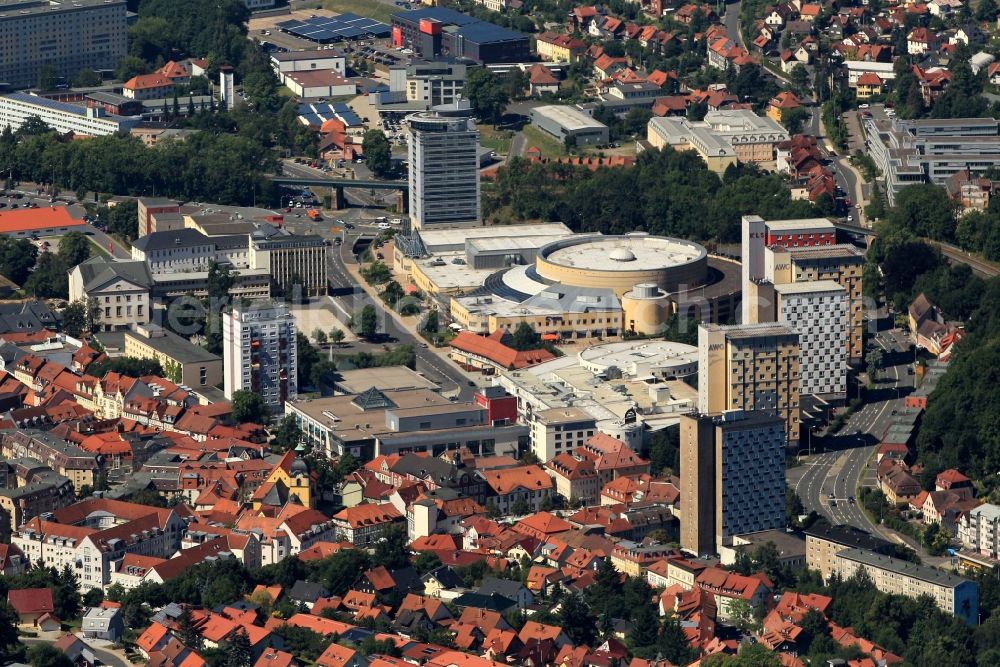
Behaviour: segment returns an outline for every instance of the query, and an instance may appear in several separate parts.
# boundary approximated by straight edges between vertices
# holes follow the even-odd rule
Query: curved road
[[[331,284],[345,287],[351,290],[348,294],[331,298],[338,300],[348,312],[354,313],[358,312],[367,305],[373,305],[380,317],[379,331],[399,343],[412,345],[415,350],[418,370],[440,385],[444,390],[455,392],[460,400],[470,400],[475,390],[475,386],[470,386],[471,379],[462,370],[429,348],[423,347],[424,341],[419,339],[397,319],[395,313],[389,313],[381,302],[376,300],[364,285],[346,265],[354,260],[348,260],[344,255],[350,253],[344,249],[350,244],[346,243],[339,248],[339,252],[328,252],[328,271]]]

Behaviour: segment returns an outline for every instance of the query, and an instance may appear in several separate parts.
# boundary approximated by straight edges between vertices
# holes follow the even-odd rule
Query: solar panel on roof
[[[368,35],[379,36],[391,34],[391,28],[386,24],[350,13],[333,17],[317,17],[308,19],[304,21],[292,20],[280,22],[276,25],[281,29],[293,35],[316,41],[327,41],[335,39],[357,39]]]

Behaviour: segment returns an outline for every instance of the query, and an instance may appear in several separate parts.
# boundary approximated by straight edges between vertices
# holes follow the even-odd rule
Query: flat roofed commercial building
[[[798,334],[785,324],[728,325],[703,324],[699,326],[699,411],[703,413],[717,413],[729,410],[756,410],[771,411],[781,416],[785,423],[787,442],[790,446],[798,442],[800,425],[800,370]]]
[[[886,120],[872,117],[865,120],[864,128],[871,156],[884,178],[886,193],[890,204],[894,204],[896,194],[907,185],[927,182],[943,186],[954,173],[967,171],[977,176],[1000,162],[1000,121],[993,118],[924,119],[907,120],[897,119]]]
[[[252,238],[252,247],[259,253],[254,261],[254,268],[268,268],[272,279],[283,294],[292,295],[295,289],[301,289],[305,297],[323,296],[328,293],[327,245],[322,237],[315,235],[275,235],[265,239]]]
[[[43,65],[52,65],[60,77],[72,78],[82,70],[112,70],[127,53],[126,0],[75,0],[71,2],[47,2],[39,0],[14,1],[4,2],[0,7],[0,80],[16,88],[25,88],[37,85]]]
[[[399,13],[392,16],[392,40],[394,47],[409,46],[420,56],[427,59],[446,54],[458,58],[468,58],[483,63],[515,63],[530,61],[530,40],[528,36],[478,19],[446,7],[425,7]]]
[[[209,352],[178,335],[157,325],[147,324],[125,332],[125,356],[146,359],[157,359],[160,363],[166,378],[189,387],[215,386],[223,380],[223,358]]]
[[[495,426],[487,423],[487,409],[469,402],[452,402],[434,391],[425,388],[381,391],[373,387],[360,393],[326,398],[292,401],[285,403],[285,415],[295,415],[307,443],[333,457],[349,453],[363,460],[369,460],[379,454],[426,452],[438,456],[448,450],[467,446],[473,453],[484,455],[515,453],[528,442],[528,427],[518,424]]]
[[[125,117],[108,114],[103,107],[90,107],[52,100],[42,97],[25,93],[10,93],[0,96],[0,126],[9,126],[15,131],[21,127],[28,118],[37,117],[50,127],[63,134],[71,132],[78,135],[97,136],[111,135],[121,131],[129,131],[143,120],[140,116]],[[4,25],[0,18],[0,29]]]
[[[978,624],[979,600],[979,591],[976,583],[940,569],[895,558],[856,548],[849,548],[838,552],[835,558],[835,571],[843,580],[852,577],[859,570],[864,570],[878,590],[884,593],[899,595],[915,598],[924,595],[930,596],[939,608],[960,618],[970,625]]]
[[[608,127],[577,108],[567,105],[547,105],[531,109],[529,113],[532,123],[561,142],[565,142],[570,138],[576,145],[597,144],[606,144],[609,140],[609,131]]]

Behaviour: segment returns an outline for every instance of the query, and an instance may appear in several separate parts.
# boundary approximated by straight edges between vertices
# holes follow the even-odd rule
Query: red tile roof
[[[55,206],[50,208],[7,210],[0,211],[0,233],[7,234],[21,232],[28,232],[52,228],[73,227],[85,225],[83,218],[74,218],[68,207],[64,206]]]
[[[544,349],[519,351],[505,345],[491,336],[482,336],[466,331],[461,331],[451,342],[451,347],[457,350],[478,356],[506,369],[519,369],[553,359],[555,355]]]
[[[8,591],[8,602],[19,615],[53,613],[54,607],[52,589],[48,588],[33,588],[31,589],[16,589]]]

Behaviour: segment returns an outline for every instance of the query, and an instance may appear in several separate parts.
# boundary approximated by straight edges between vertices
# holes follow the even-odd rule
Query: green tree
[[[471,71],[467,77],[464,91],[478,117],[484,122],[495,125],[500,122],[509,100],[509,95],[503,84],[493,72],[486,68],[476,68]]]
[[[326,332],[321,329],[317,327],[313,332],[313,339],[319,344],[323,344],[327,342],[328,338]]]
[[[251,646],[245,630],[241,627],[239,627],[226,646],[225,651],[226,660],[225,667],[249,667],[252,663]]]
[[[345,338],[345,334],[344,331],[338,328],[334,328],[330,331],[329,338],[333,344],[338,346],[341,345]]]
[[[975,17],[978,22],[992,22],[996,19],[998,12],[998,7],[995,0],[980,0],[975,11]]]
[[[797,90],[801,92],[807,92],[810,86],[810,76],[806,66],[799,64],[794,66],[789,74],[789,77]]]
[[[677,665],[687,665],[698,655],[692,650],[679,621],[673,613],[669,613],[664,620],[660,632],[657,643],[658,650],[666,659]]]
[[[529,80],[526,74],[520,68],[512,68],[506,77],[505,83],[506,93],[509,99],[518,99],[523,97],[529,86]]]
[[[5,599],[0,600],[0,654],[6,657],[10,657],[17,652],[20,643],[17,631],[18,617],[16,612]]]
[[[527,502],[522,497],[518,497],[510,508],[510,514],[513,516],[523,516],[529,514],[531,510]]]
[[[659,621],[657,612],[651,603],[640,606],[632,618],[632,629],[629,634],[629,644],[632,649],[652,647],[656,645],[659,634]]]
[[[373,305],[369,304],[362,308],[359,319],[359,333],[361,337],[370,340],[376,337],[378,326],[378,315]]]
[[[247,390],[237,390],[232,396],[232,419],[239,424],[247,423],[266,424],[270,422],[270,414],[268,406],[260,394]]]
[[[432,309],[427,312],[420,330],[425,333],[436,333],[440,327],[439,315],[437,309]]]
[[[36,644],[29,647],[27,651],[28,664],[32,667],[73,667],[73,663],[67,655],[62,651],[50,644]]]
[[[62,330],[68,335],[75,338],[79,338],[87,329],[87,308],[85,302],[79,300],[70,303],[62,310]]]
[[[368,167],[376,177],[385,178],[391,171],[391,147],[383,131],[378,129],[370,129],[364,135],[362,143],[362,150]]]
[[[24,291],[38,298],[68,298],[68,282],[66,277],[67,267],[62,258],[56,253],[48,252],[41,254],[34,270],[23,285]]]
[[[865,359],[866,363],[866,368],[868,375],[870,384],[877,383],[884,360],[884,355],[881,348],[875,347],[870,350],[866,355]]]
[[[326,360],[320,360],[312,365],[310,380],[313,386],[319,389],[326,386],[330,386],[335,380],[337,369],[336,363]]]
[[[517,350],[528,350],[537,349],[540,344],[540,337],[529,322],[522,321],[516,327],[511,339],[511,346]]]
[[[307,336],[301,332],[297,332],[296,337],[296,355],[298,363],[298,381],[300,389],[304,387],[306,383],[311,381],[313,365],[319,361],[319,352],[310,342]]]
[[[591,645],[596,637],[596,618],[580,595],[570,594],[563,599],[559,614],[560,625],[574,644],[579,645]]]
[[[730,621],[741,630],[748,631],[754,626],[754,612],[753,608],[749,602],[741,598],[737,598],[730,601],[729,610]]]
[[[90,257],[91,252],[91,248],[89,240],[83,233],[75,231],[71,231],[61,237],[59,241],[58,252],[66,267],[73,268]]]
[[[0,273],[18,285],[23,285],[30,274],[31,270],[35,265],[38,254],[37,248],[27,239],[14,239],[3,235],[0,239]]]
[[[407,548],[406,532],[401,528],[394,526],[384,531],[375,546],[374,561],[390,570],[394,570],[409,565],[409,552]]]
[[[100,86],[102,82],[101,76],[91,68],[83,68],[72,81],[73,87],[78,87],[83,88]]]
[[[195,651],[201,650],[202,645],[202,637],[195,625],[191,609],[189,605],[184,605],[180,614],[177,618],[177,638],[183,645]]]
[[[59,75],[54,65],[47,63],[41,67],[38,82],[38,87],[40,91],[45,92],[51,91],[55,89],[59,82]]]
[[[393,307],[406,295],[401,285],[396,280],[390,280],[383,289],[380,295],[383,301],[390,306]]]
[[[303,434],[294,415],[287,415],[281,420],[277,429],[271,442],[271,446],[281,451],[285,451],[295,449],[301,440]]]
[[[803,125],[810,117],[809,111],[802,107],[794,107],[796,108],[782,110],[781,117],[781,121],[790,134],[798,134],[802,132]]]
[[[438,568],[442,563],[440,557],[434,551],[422,551],[417,554],[414,560],[414,567],[420,574],[424,574]]]

